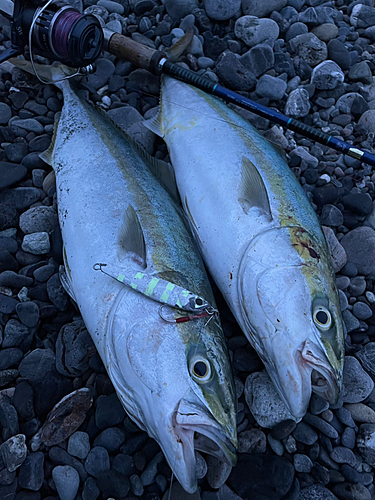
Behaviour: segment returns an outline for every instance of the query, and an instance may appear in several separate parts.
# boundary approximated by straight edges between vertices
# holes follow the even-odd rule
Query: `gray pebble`
[[[296,453],[293,457],[293,461],[294,467],[297,472],[304,473],[310,473],[313,466],[313,464],[309,457],[307,455],[301,454]]]
[[[97,5],[103,7],[110,13],[117,13],[121,15],[124,14],[124,8],[122,4],[120,3],[109,0],[98,0]]]
[[[348,257],[348,261],[353,263],[357,266],[359,274],[367,275],[373,272],[373,264],[375,260],[375,231],[369,227],[364,226],[353,229],[342,238],[341,243],[345,249]],[[369,113],[367,111],[363,114]],[[375,113],[373,118],[375,119]]]
[[[232,466],[225,462],[221,461],[215,457],[208,455],[207,458],[208,471],[206,477],[209,484],[211,488],[217,489],[221,487],[225,482],[228,478],[232,470]]]
[[[357,297],[361,295],[365,292],[366,288],[366,282],[364,277],[362,276],[357,276],[355,277],[350,279],[350,282],[349,291],[353,296]]]
[[[219,21],[227,20],[234,16],[240,9],[241,5],[241,0],[204,0],[204,6],[208,16],[213,19]]]
[[[354,467],[357,463],[357,460],[354,454],[350,449],[343,446],[338,446],[334,448],[330,454],[331,458],[336,462],[342,464],[346,464],[350,465]]]
[[[142,473],[140,477],[142,482],[143,486],[148,486],[153,483],[158,472],[158,467],[159,463],[163,460],[163,456],[162,452],[159,452],[148,464],[146,468]]]
[[[249,453],[253,452],[260,453],[265,453],[266,449],[266,437],[264,433],[259,429],[254,428],[243,432],[239,434],[238,439],[238,453]]]
[[[355,423],[352,418],[350,413],[346,408],[342,407],[335,410],[335,413],[337,417],[343,424],[352,428],[356,427]]]
[[[336,206],[329,204],[323,206],[320,218],[320,220],[323,225],[336,227],[342,225],[343,223],[343,214]]]
[[[130,476],[129,481],[130,479],[131,490],[135,496],[142,496],[144,491],[144,488],[141,480],[138,475],[134,474]]]
[[[357,329],[360,325],[359,320],[348,310],[344,310],[342,313],[342,317],[346,327],[348,333]]]
[[[284,447],[281,441],[277,439],[273,438],[271,434],[268,434],[267,439],[270,446],[276,455],[281,456],[283,455],[284,451]]]
[[[371,408],[362,403],[354,403],[352,404],[346,404],[345,406],[349,411],[352,417],[355,422],[366,423],[375,423],[375,411]]]
[[[61,500],[74,500],[78,491],[80,480],[78,472],[72,467],[68,465],[63,466],[59,466],[55,467],[52,471],[52,476],[58,493]]]
[[[30,335],[29,330],[25,325],[14,319],[10,319],[5,326],[4,331],[4,340],[3,338],[2,348],[11,347],[17,347],[21,345]]]
[[[324,434],[329,437],[333,439],[335,439],[339,436],[335,428],[333,427],[327,422],[317,416],[313,415],[307,412],[304,418],[304,421],[309,424],[321,431]]]
[[[275,41],[279,35],[279,28],[276,22],[271,19],[259,19],[252,15],[248,16],[243,16],[238,19],[235,24],[234,30],[236,37],[242,40],[250,47],[257,45],[267,40]]]
[[[311,106],[310,104],[309,95],[306,89],[302,88],[298,88],[290,93],[285,106],[284,112],[288,115],[295,118],[300,118],[306,116],[309,112]]]
[[[23,463],[20,468],[19,477],[19,484],[22,488],[33,491],[37,491],[41,488],[44,478],[44,453],[40,452],[33,453],[29,453],[26,459]]]
[[[53,207],[38,206],[38,207],[31,208],[25,212],[20,216],[19,223],[21,230],[26,234],[41,232],[45,232],[49,233],[54,230],[58,223],[58,219],[56,211]]]
[[[28,452],[25,441],[26,439],[25,435],[21,434],[18,434],[11,437],[4,442],[0,446],[0,453],[6,467],[9,472],[13,472],[22,465],[26,458]]]
[[[341,68],[333,61],[327,60],[322,62],[314,68],[311,79],[311,83],[315,85],[317,89],[322,90],[331,90],[335,88],[344,81],[345,76]]]
[[[341,441],[342,445],[350,449],[354,449],[356,441],[356,435],[354,429],[350,427],[346,427],[341,436]]]
[[[33,282],[32,278],[17,273],[13,271],[3,271],[0,275],[0,286],[6,286],[12,288],[20,288],[24,286],[30,286]]]
[[[40,122],[33,118],[28,118],[30,119],[26,119],[16,120],[12,121],[12,124],[29,132],[33,132],[38,135],[44,133],[44,128],[42,124]]]
[[[10,107],[5,103],[1,102],[0,105],[0,125],[6,125],[10,119],[12,115],[12,112]]]
[[[320,484],[314,484],[310,486],[302,489],[298,500],[338,500],[338,498],[329,490]]]
[[[21,246],[23,251],[31,253],[35,255],[40,255],[47,254],[50,250],[50,243],[49,236],[47,232],[37,232],[25,235]]]
[[[374,387],[374,382],[362,367],[359,361],[355,358],[351,356],[346,356],[345,359],[343,373],[343,387],[341,395],[342,401],[346,403],[359,403],[366,399],[371,393]],[[375,369],[372,368],[375,364],[375,344],[371,342],[358,352],[357,355],[366,370],[371,369],[370,374],[375,376]]]
[[[372,498],[371,494],[366,487],[359,483],[355,484],[347,483],[339,483],[333,487],[333,492],[342,500],[371,500]]]
[[[339,289],[338,292],[340,304],[340,308],[341,312],[347,309],[349,304],[348,302],[348,298],[347,297],[343,291]]]
[[[108,452],[105,448],[96,446],[89,453],[85,461],[85,468],[87,472],[91,475],[95,477],[99,476],[101,472],[106,471],[110,469],[110,464]]]
[[[280,11],[287,4],[287,0],[267,0],[267,2],[263,2],[262,0],[242,0],[242,7],[244,14],[251,14],[252,16],[256,16],[260,18],[268,16],[271,12],[276,11]]]
[[[317,38],[314,34],[310,33],[307,33],[296,36],[287,43],[289,47],[291,52],[297,55],[308,64],[312,67],[314,67],[323,61],[327,59],[327,47],[325,43]]]
[[[296,452],[297,450],[297,446],[295,438],[291,435],[288,436],[288,437],[283,440],[283,443],[287,452],[292,454]]]
[[[89,435],[85,432],[77,431],[71,435],[68,442],[68,448],[67,450],[69,454],[80,459],[85,459],[90,451],[90,444]]]
[[[372,317],[373,313],[371,309],[366,303],[362,302],[356,302],[353,306],[352,313],[353,311],[354,316],[360,320],[366,320]]]
[[[259,96],[268,98],[272,100],[277,100],[282,99],[285,93],[287,87],[287,83],[281,79],[273,77],[269,75],[263,75],[258,81],[256,88],[256,91]]]
[[[48,265],[42,266],[40,267],[33,272],[33,275],[37,281],[42,282],[46,282],[55,272],[55,266],[51,264],[46,264]]]
[[[122,34],[122,26],[119,20],[110,20],[105,26],[107,29],[112,31],[116,33]],[[102,0],[105,1],[107,0]]]

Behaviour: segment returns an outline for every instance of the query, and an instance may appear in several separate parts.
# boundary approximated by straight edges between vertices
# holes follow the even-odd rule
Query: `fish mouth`
[[[331,404],[336,404],[340,396],[341,384],[341,378],[333,366],[332,366],[322,348],[321,348],[308,339],[304,344],[301,352],[301,356],[303,360],[311,370],[311,387],[312,391],[327,401]]]
[[[172,417],[172,422],[177,441],[181,444],[182,450],[184,467],[175,468],[173,462],[170,464],[178,480],[185,490],[190,493],[194,493],[197,487],[196,480],[196,465],[195,450],[210,454],[234,466],[237,460],[236,453],[237,440],[235,431],[225,429],[210,415],[208,411],[197,405],[186,400],[182,399]]]

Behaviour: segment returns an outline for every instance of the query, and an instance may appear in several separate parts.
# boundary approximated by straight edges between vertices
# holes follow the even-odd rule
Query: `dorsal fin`
[[[133,253],[139,258],[141,267],[146,268],[146,247],[142,228],[135,210],[132,205],[129,204],[124,216],[124,221],[119,234],[119,242],[121,247],[127,252]]]
[[[268,194],[262,178],[254,164],[247,158],[243,156],[242,158],[241,181],[239,198],[238,199],[246,215],[252,207],[257,207],[263,211],[271,221],[272,218]]]

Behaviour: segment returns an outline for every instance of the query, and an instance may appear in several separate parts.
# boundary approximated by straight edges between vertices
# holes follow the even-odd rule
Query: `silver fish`
[[[130,417],[159,443],[172,470],[186,491],[193,492],[197,489],[194,450],[198,448],[235,464],[236,432],[236,397],[222,328],[216,317],[206,325],[207,318],[197,319],[188,323],[166,323],[159,314],[160,304],[134,289],[93,268],[96,263],[104,262],[131,279],[139,272],[170,282],[203,298],[215,308],[215,303],[203,263],[178,207],[158,181],[125,135],[106,117],[99,114],[89,105],[80,99],[66,80],[55,84],[63,91],[64,104],[50,149],[42,156],[55,169],[59,218],[64,244],[64,258],[68,285],[123,405]],[[40,66],[37,71],[46,78],[55,80],[62,77],[61,68]],[[29,70],[27,63],[21,61],[15,63],[23,69]]]
[[[162,85],[160,114],[145,125],[165,140],[169,150],[181,199],[197,241],[210,272],[245,334],[260,356],[280,394],[296,420],[300,420],[307,410],[312,390],[332,402],[337,400],[341,386],[344,355],[343,328],[334,273],[326,242],[315,213],[297,180],[279,153],[244,119],[223,103],[199,90],[165,76]]]

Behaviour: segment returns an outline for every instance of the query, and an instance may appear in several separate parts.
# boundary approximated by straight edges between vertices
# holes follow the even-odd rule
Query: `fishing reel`
[[[15,0],[12,15],[11,13],[10,0],[0,0],[0,4],[8,2],[8,16],[11,20],[11,40],[12,46],[0,55],[0,63],[10,58],[24,53],[28,45],[31,62],[34,53],[62,63],[75,68],[89,67],[98,57],[103,47],[103,32],[99,20],[93,15],[81,13],[73,7],[54,0],[50,0],[44,5],[42,0]]]

